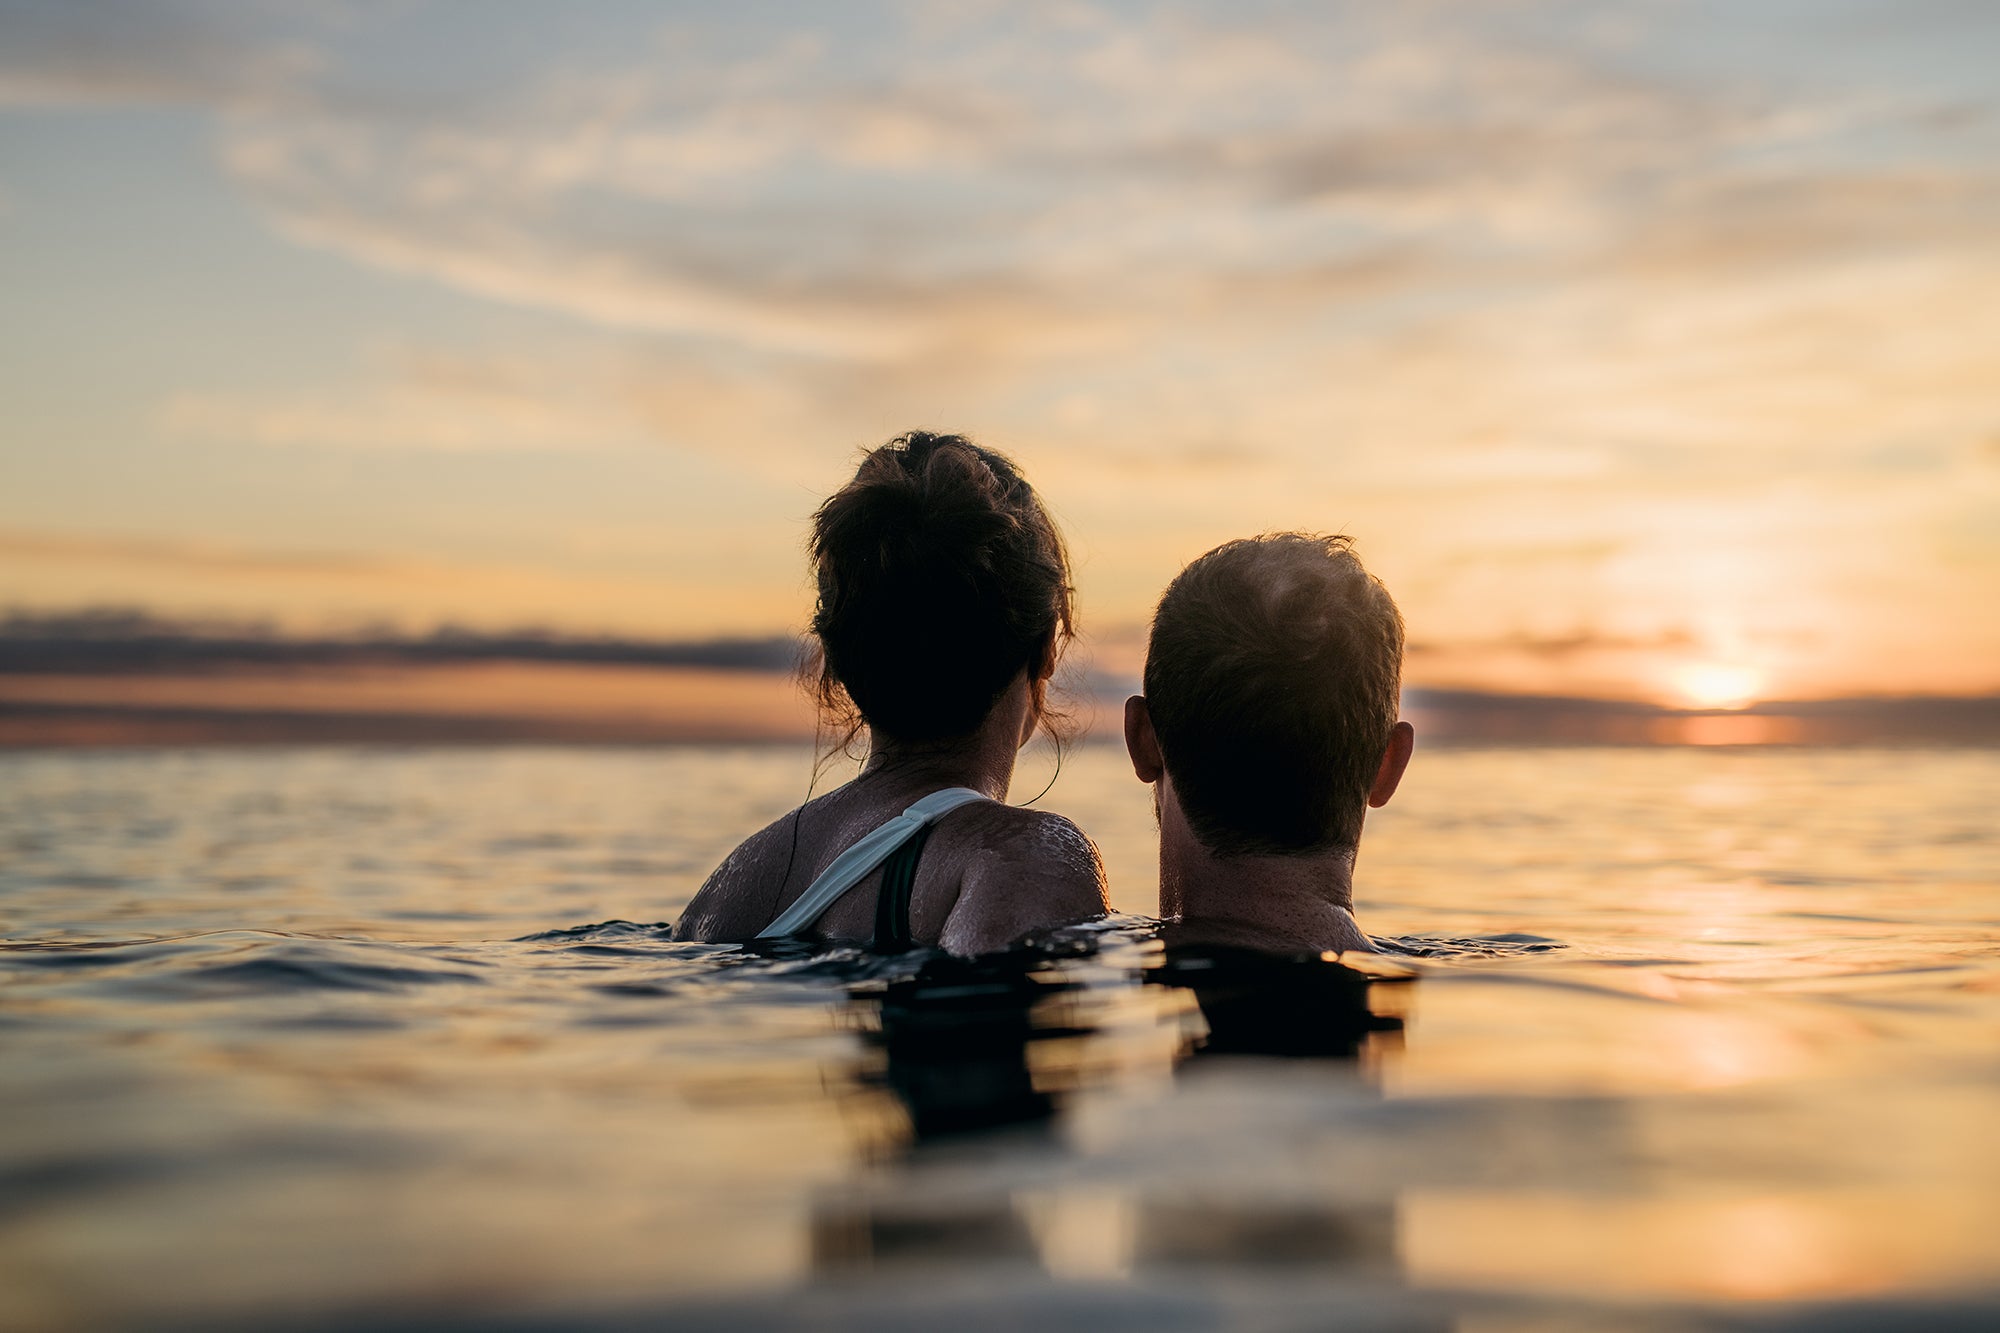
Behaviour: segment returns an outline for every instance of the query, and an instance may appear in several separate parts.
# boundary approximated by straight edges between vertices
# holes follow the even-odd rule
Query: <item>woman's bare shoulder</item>
[[[1094,881],[1102,881],[1101,861],[1095,845],[1070,818],[1050,811],[992,802],[972,806],[982,817],[978,833],[987,861],[996,868],[1032,868],[1044,873],[1081,874]]]
[[[676,940],[711,942],[744,940],[752,937],[777,915],[777,897],[782,891],[787,852],[794,839],[802,811],[794,809],[744,840],[717,866],[690,901],[674,929]]]
[[[966,830],[977,841],[963,876],[959,895],[940,942],[954,953],[975,954],[1003,948],[1030,932],[1092,919],[1109,911],[1105,873],[1097,848],[1074,822],[1053,812],[996,804],[980,807],[976,825]]]

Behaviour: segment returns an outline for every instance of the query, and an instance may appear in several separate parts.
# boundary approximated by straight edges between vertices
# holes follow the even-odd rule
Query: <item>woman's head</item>
[[[811,627],[820,644],[816,689],[822,706],[837,715],[851,709],[879,736],[910,744],[951,739],[976,731],[1004,690],[1024,671],[1037,682],[1074,629],[1068,558],[1061,537],[1029,484],[1009,460],[960,436],[910,432],[867,454],[852,481],[816,511],[810,545],[819,593]]]

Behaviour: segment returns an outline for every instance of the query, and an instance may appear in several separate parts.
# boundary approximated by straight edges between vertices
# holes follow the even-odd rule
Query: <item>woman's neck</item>
[[[1004,691],[978,729],[968,735],[945,742],[905,744],[872,732],[869,758],[862,769],[862,778],[900,786],[937,788],[958,786],[974,789],[996,800],[1006,800],[1020,747],[1032,732],[1035,708],[1025,671]]]

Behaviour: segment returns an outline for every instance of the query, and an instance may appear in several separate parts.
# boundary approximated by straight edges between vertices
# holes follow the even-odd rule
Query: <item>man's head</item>
[[[1360,565],[1347,538],[1283,533],[1226,543],[1191,563],[1167,588],[1154,618],[1144,676],[1145,695],[1127,703],[1127,739],[1138,775],[1149,783],[1165,773],[1196,840],[1216,855],[1310,855],[1357,844],[1365,807],[1387,801],[1409,757],[1413,733],[1396,719],[1404,635],[1401,617],[1385,588]]]

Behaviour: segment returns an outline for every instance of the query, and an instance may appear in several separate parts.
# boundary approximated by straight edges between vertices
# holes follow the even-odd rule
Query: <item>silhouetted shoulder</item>
[[[750,939],[776,917],[784,884],[783,871],[773,874],[773,867],[785,866],[801,813],[795,810],[772,822],[737,846],[710,875],[683,912],[674,930],[675,939],[685,941],[721,941]]]
[[[939,942],[953,953],[972,955],[1003,948],[1030,932],[1096,918],[1109,910],[1104,869],[1097,848],[1071,820],[1049,812],[995,803],[970,807],[962,812],[975,846],[963,873],[958,897]]]
[[[1029,932],[1093,918],[1108,910],[1101,859],[1091,841],[1071,821],[1051,813],[983,801],[963,806],[940,818],[924,853],[913,910],[920,939],[934,939],[953,954],[973,955],[1003,948]],[[822,845],[813,825],[827,822],[816,803],[773,822],[741,844],[712,873],[681,916],[674,937],[689,941],[734,941],[752,938],[778,916],[816,869],[853,838]],[[870,904],[880,881],[874,875],[854,886],[859,897],[843,898],[831,907],[821,926],[832,938],[866,939],[873,919]]]

